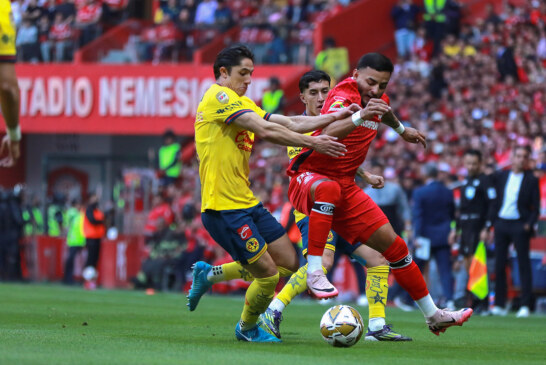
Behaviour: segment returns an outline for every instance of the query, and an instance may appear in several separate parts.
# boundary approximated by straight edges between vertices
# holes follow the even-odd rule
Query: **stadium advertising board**
[[[171,128],[180,134],[193,134],[194,117],[199,102],[206,89],[214,82],[212,66],[178,65],[143,65],[58,64],[54,65],[18,65],[17,70],[21,94],[21,125],[24,133],[73,133],[96,134],[161,134],[167,128]],[[250,98],[259,101],[268,85],[268,78],[273,75],[286,82],[299,77],[307,68],[300,66],[257,66],[253,76],[253,81],[247,93]]]

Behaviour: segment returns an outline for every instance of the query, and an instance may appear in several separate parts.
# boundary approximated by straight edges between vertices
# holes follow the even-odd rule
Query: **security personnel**
[[[280,83],[279,79],[275,77],[271,77],[269,81],[269,88],[264,94],[262,100],[262,108],[267,112],[271,114],[281,114],[284,103],[284,92],[280,87]]]
[[[85,237],[88,255],[84,270],[84,279],[87,281],[83,284],[85,289],[94,289],[96,286],[95,280],[97,275],[96,270],[99,257],[101,240],[104,236],[106,232],[104,214],[98,207],[98,194],[92,193],[89,198],[83,220],[83,233]]]
[[[425,27],[427,31],[427,36],[433,40],[434,46],[433,54],[437,54],[440,49],[440,44],[445,34],[447,18],[445,14],[445,9],[447,0],[424,0],[425,13],[423,15],[423,19],[425,22]]]
[[[175,183],[180,178],[182,167],[180,160],[181,147],[179,143],[176,142],[176,136],[172,130],[167,130],[163,136],[164,144],[159,150],[159,171],[161,183],[164,187]]]
[[[61,236],[62,230],[63,220],[64,220],[63,216],[62,205],[63,198],[59,194],[55,193],[52,198],[52,200],[47,209],[47,234],[52,237],[57,237]]]
[[[82,250],[86,243],[86,239],[83,231],[84,217],[85,213],[82,209],[82,206],[75,201],[74,200],[67,212],[67,238],[66,242],[69,250],[68,252],[68,256],[65,262],[64,273],[64,283],[69,285],[73,283],[73,277],[74,263],[76,255]]]
[[[25,236],[40,235],[44,234],[44,218],[42,212],[40,208],[40,201],[34,198],[31,206],[26,206],[23,211],[23,218],[25,223],[24,228],[24,232]]]

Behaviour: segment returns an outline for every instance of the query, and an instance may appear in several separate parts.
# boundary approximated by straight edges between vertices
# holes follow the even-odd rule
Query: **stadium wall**
[[[21,90],[21,123],[23,133],[69,133],[84,134],[159,135],[167,128],[172,128],[178,135],[193,135],[194,131],[193,126],[196,108],[205,90],[214,82],[211,65],[130,65],[81,64],[76,67],[68,67],[62,64],[50,65],[29,65],[24,64],[16,66]],[[296,78],[307,70],[306,66],[285,65],[287,66],[258,66],[255,71],[252,83],[246,95],[255,101],[260,100],[268,84],[269,77],[275,75],[284,83]]]

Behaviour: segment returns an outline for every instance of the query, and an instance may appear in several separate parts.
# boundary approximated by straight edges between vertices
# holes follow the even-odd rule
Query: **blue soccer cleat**
[[[259,326],[257,325],[253,328],[246,331],[242,331],[240,327],[240,323],[238,322],[235,329],[235,333],[236,337],[239,341],[268,343],[273,342],[282,342],[282,341]]]
[[[261,314],[258,321],[258,325],[265,329],[269,333],[280,339],[281,338],[280,329],[280,324],[283,319],[282,313],[276,310],[272,310],[268,308],[265,313]]]
[[[192,272],[193,279],[191,287],[188,296],[187,295],[188,301],[187,305],[190,311],[194,311],[198,304],[201,297],[211,288],[212,284],[207,278],[207,275],[213,266],[207,263],[202,261],[198,261],[192,266],[193,274]]]

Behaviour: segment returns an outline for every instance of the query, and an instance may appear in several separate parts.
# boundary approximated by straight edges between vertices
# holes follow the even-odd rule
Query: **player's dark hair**
[[[368,53],[361,57],[357,65],[356,69],[364,69],[368,67],[374,70],[382,72],[387,72],[392,73],[394,69],[394,66],[389,58],[379,53]]]
[[[299,89],[302,94],[306,89],[308,89],[311,82],[314,82],[327,81],[329,85],[331,83],[331,79],[329,75],[325,72],[321,70],[312,70],[307,72],[300,78],[299,83]]]
[[[465,151],[464,155],[476,156],[477,157],[479,162],[483,161],[482,160],[482,154],[479,150],[473,149],[469,149]]]
[[[243,45],[237,44],[223,49],[217,56],[215,60],[213,68],[215,79],[218,79],[220,76],[220,68],[225,67],[230,74],[232,67],[240,65],[241,61],[246,58],[251,59],[254,63],[254,55],[252,51],[247,47]]]

